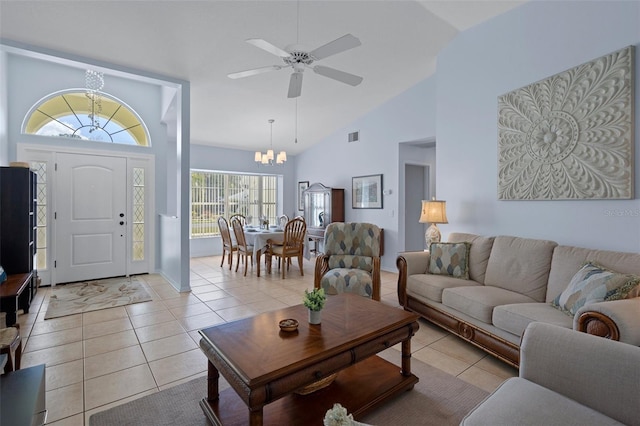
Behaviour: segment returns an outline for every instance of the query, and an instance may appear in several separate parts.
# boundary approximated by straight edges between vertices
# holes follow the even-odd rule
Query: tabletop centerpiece
[[[326,301],[326,296],[325,292],[323,288],[314,288],[311,292],[305,289],[304,294],[303,303],[305,307],[309,309],[309,324],[321,324],[321,311],[323,308]]]

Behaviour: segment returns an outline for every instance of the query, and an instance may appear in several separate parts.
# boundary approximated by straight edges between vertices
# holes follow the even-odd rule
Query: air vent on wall
[[[348,142],[350,143],[359,141],[359,131],[354,131],[356,132],[349,133],[348,136]]]

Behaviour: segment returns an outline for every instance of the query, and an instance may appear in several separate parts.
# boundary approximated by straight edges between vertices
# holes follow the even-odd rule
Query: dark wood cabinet
[[[304,202],[304,216],[307,226],[307,233],[310,239],[322,242],[327,225],[333,222],[344,222],[345,218],[344,197],[344,189],[327,187],[320,183],[315,183],[303,192]]]
[[[37,176],[30,169],[21,167],[0,167],[0,263],[8,275],[20,275],[29,274],[30,277],[26,287],[20,286],[21,291],[16,294],[2,295],[2,310],[7,312],[9,321],[9,316],[13,317],[17,309],[22,309],[28,313],[29,305],[37,290],[37,275],[35,270],[36,260],[37,192]]]

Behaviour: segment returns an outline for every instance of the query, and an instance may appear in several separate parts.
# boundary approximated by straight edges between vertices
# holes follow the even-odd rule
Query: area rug
[[[95,280],[73,284],[59,285],[52,288],[47,311],[45,315],[45,320],[58,317],[143,302],[152,300],[150,296],[140,281],[135,277],[121,277],[101,280]]]
[[[489,394],[485,391],[413,358],[412,363],[412,371],[420,380],[411,391],[400,394],[374,410],[358,421],[378,426],[389,425],[417,426],[430,425],[436,426],[458,425],[463,417]],[[109,426],[113,425],[142,426],[178,425],[191,426],[209,426],[198,402],[206,395],[206,377],[201,377],[191,381],[92,415],[89,422],[90,426]],[[382,357],[396,363],[400,363],[400,352],[392,348],[381,354]],[[229,385],[220,378],[220,390],[228,389]],[[317,425],[322,425],[322,419],[318,419]],[[266,418],[264,424],[269,424]]]

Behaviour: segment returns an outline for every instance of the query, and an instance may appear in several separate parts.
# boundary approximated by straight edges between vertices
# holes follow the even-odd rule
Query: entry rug
[[[61,285],[53,287],[45,317],[45,320],[53,318],[121,306],[153,300],[142,284],[136,277],[119,277],[100,280],[95,280],[72,284]]]

